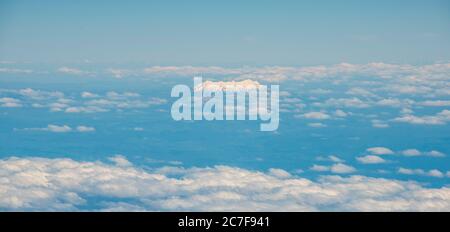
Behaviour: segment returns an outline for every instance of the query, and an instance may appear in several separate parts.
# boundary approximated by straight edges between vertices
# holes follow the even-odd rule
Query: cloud
[[[53,112],[78,113],[90,113],[107,112],[113,110],[118,110],[140,108],[147,108],[151,106],[166,104],[167,100],[162,98],[152,97],[146,98],[135,92],[120,92],[110,91],[103,95],[86,91],[82,91],[80,94],[81,98],[76,98],[70,95],[66,97],[64,93],[57,91],[46,91],[29,88],[22,89],[0,89],[0,94],[5,93],[9,95],[13,95],[18,98],[6,97],[0,97],[0,107],[20,107],[28,105],[35,108],[47,108]]]
[[[433,150],[428,152],[427,152],[424,154],[430,156],[435,157],[445,157],[445,154],[439,151]]]
[[[417,104],[424,106],[430,106],[439,107],[450,106],[450,101],[448,100],[428,100],[426,101],[420,102]]]
[[[348,115],[349,114],[339,109],[337,109],[334,113],[335,116],[340,117],[347,117]]]
[[[388,148],[384,147],[372,147],[365,150],[371,153],[371,154],[378,155],[387,155],[394,154],[394,152]]]
[[[309,91],[309,93],[313,94],[314,95],[323,95],[332,93],[332,91],[328,89],[324,89],[320,88],[318,89],[314,89]]]
[[[346,161],[340,158],[335,155],[330,155],[325,157],[321,156],[319,156],[315,159],[321,161],[329,161],[338,163],[342,163]]]
[[[46,127],[42,128],[25,128],[21,130],[30,131],[45,131],[57,133],[65,133],[74,131],[81,132],[91,132],[95,131],[95,128],[94,127],[84,126],[82,125],[78,126],[74,129],[71,127],[67,125],[58,125],[50,124]]]
[[[414,101],[409,99],[405,99],[389,98],[385,98],[387,99],[383,99],[376,102],[376,105],[381,106],[399,107],[403,107],[404,108],[409,107],[414,104]]]
[[[330,167],[322,165],[318,165],[314,164],[311,168],[310,166],[310,170],[315,171],[322,172],[329,171],[330,169]]]
[[[369,104],[363,101],[358,98],[354,97],[355,98],[337,98],[339,99],[333,98],[327,99],[325,102],[321,103],[314,103],[313,105],[321,107],[330,107],[349,108],[366,108],[370,106]]]
[[[33,70],[27,69],[8,68],[0,68],[0,73],[4,73],[19,74],[28,74],[33,73]]]
[[[381,120],[373,119],[375,120],[371,120],[372,126],[372,127],[377,128],[388,128],[389,126],[390,125],[386,123]]]
[[[400,152],[405,156],[423,156],[440,157],[445,157],[445,154],[441,152],[434,150],[426,152],[423,152],[416,149],[407,149]]]
[[[422,154],[419,150],[415,149],[408,149],[401,152],[401,153],[406,156],[420,156]]]
[[[82,126],[77,126],[77,128],[76,128],[78,132],[92,132],[96,130],[94,127]]]
[[[353,167],[342,163],[337,163],[330,166],[316,165],[315,163],[309,170],[321,172],[329,171],[333,173],[340,174],[346,174],[355,172],[357,170]]]
[[[30,88],[22,88],[24,89],[14,90],[9,90],[22,96],[37,100],[40,100],[54,98],[63,98],[65,94],[59,91],[49,91],[37,90]]]
[[[94,98],[99,97],[99,95],[89,92],[85,91],[81,93],[81,97],[84,98]]]
[[[108,69],[107,72],[108,73],[112,75],[116,78],[123,78],[124,76],[131,75],[132,73],[132,71],[124,69]]]
[[[154,67],[145,68],[143,72],[147,74],[170,75],[192,76],[196,75],[215,74],[223,75],[240,74],[243,72],[238,69],[232,69],[213,66],[205,67],[183,66],[152,66]]]
[[[252,90],[256,90],[261,86],[259,82],[258,81],[254,81],[247,79],[248,80],[236,81],[216,81],[218,82],[210,81],[205,81],[194,87],[195,91],[206,91],[204,90],[211,91],[239,91]]]
[[[350,89],[345,93],[349,95],[354,95],[366,97],[375,97],[376,95],[369,91],[363,88],[357,87],[355,87]]]
[[[332,165],[330,170],[334,173],[341,174],[352,173],[356,171],[356,169],[354,167],[340,163],[339,163]]]
[[[326,125],[322,123],[309,123],[307,124],[309,127],[318,128],[322,128],[326,127]]]
[[[74,75],[87,75],[92,73],[84,71],[83,71],[79,69],[75,68],[65,67],[59,67],[57,71],[61,73],[69,74]]]
[[[334,155],[331,155],[327,157],[333,162],[344,162],[346,161]]]
[[[341,177],[337,176],[323,176],[315,181],[292,175],[281,169],[272,169],[267,172],[254,171],[228,166],[218,166],[202,168],[166,168],[164,175],[158,169],[144,170],[127,163],[123,166],[124,157],[114,156],[112,165],[99,162],[89,162],[75,161],[67,158],[53,159],[31,157],[27,158],[11,158],[0,160],[0,208],[4,210],[76,211],[80,208],[107,211],[149,210],[154,211],[301,211],[450,211],[450,189],[446,187],[436,188],[427,188],[415,182],[407,182],[389,179],[358,176]]]
[[[21,101],[17,99],[8,97],[2,97],[4,98],[0,98],[0,107],[11,108],[23,107],[22,106]]]
[[[72,131],[72,128],[66,125],[59,126],[57,125],[53,125],[51,124],[46,127],[48,128],[43,128],[40,130],[46,130],[52,132],[61,133],[68,132]]]
[[[322,120],[329,119],[330,117],[329,115],[323,112],[308,112],[310,113],[306,113],[301,115],[295,116],[298,117],[302,117],[307,119],[311,119]]]
[[[64,112],[69,113],[91,113],[102,112],[106,112],[110,110],[101,107],[95,106],[73,106],[71,107],[67,107],[64,111]]]
[[[442,111],[436,114],[437,115],[427,116],[423,116],[405,115],[394,119],[391,121],[400,122],[413,124],[426,125],[443,125],[450,121],[450,110],[442,110]]]
[[[384,163],[387,161],[382,158],[378,156],[372,155],[365,155],[367,156],[357,157],[356,158],[358,162],[365,164],[375,164]]]
[[[284,170],[275,168],[271,168],[270,170],[269,168],[269,174],[279,178],[287,178],[291,177],[291,174],[288,172]]]
[[[412,169],[404,168],[400,167],[398,170],[398,173],[408,175],[417,175],[435,177],[440,178],[444,177],[444,173],[436,169],[429,170],[428,172],[423,170],[424,169]]]
[[[132,166],[132,163],[127,160],[125,156],[121,155],[117,154],[119,155],[112,156],[114,157],[109,157],[109,160],[113,162],[118,166],[124,167],[131,166]]]

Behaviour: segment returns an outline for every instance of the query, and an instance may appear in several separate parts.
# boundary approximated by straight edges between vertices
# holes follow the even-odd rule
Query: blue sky
[[[0,21],[0,59],[23,62],[80,62],[87,60],[98,62],[145,62],[157,65],[302,65],[333,64],[342,62],[361,63],[376,61],[417,64],[449,60],[450,48],[448,42],[450,38],[449,17],[450,5],[447,1],[377,1],[372,2],[350,1],[260,1],[256,4],[252,1],[188,1],[136,1],[126,4],[119,1],[41,1],[37,2],[23,1],[2,1]]]
[[[286,211],[450,211],[450,4],[446,1],[335,1],[249,2],[231,1],[215,2],[135,1],[127,4],[117,1],[0,1],[0,211]],[[280,88],[280,123],[276,132],[259,131],[260,121],[173,121],[170,110],[175,98],[170,96],[172,87],[179,84],[193,85],[193,77],[199,75],[205,80],[222,82],[250,80],[266,85],[278,84]]]

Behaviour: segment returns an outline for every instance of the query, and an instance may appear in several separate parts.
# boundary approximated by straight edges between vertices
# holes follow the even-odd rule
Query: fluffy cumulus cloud
[[[378,156],[374,155],[365,155],[367,156],[356,157],[357,161],[364,164],[374,164],[385,163],[386,161],[386,160]]]
[[[439,151],[433,150],[427,152],[423,152],[416,149],[407,149],[400,152],[405,156],[410,156],[408,157],[417,156],[422,156],[439,157],[445,157],[445,154]]]
[[[300,115],[296,116],[299,117],[303,117],[301,118],[311,119],[322,120],[329,119],[330,117],[327,113],[321,112],[310,112]]]
[[[0,208],[4,210],[78,210],[92,204],[95,210],[154,210],[237,211],[278,211],[327,211],[331,210],[352,211],[450,211],[450,189],[446,187],[436,188],[427,188],[417,183],[355,175],[347,177],[333,176],[323,176],[315,181],[292,175],[282,169],[270,169],[267,173],[226,166],[199,168],[166,167],[149,171],[134,166],[121,156],[114,156],[112,164],[100,162],[81,162],[65,158],[59,159],[35,158],[11,158],[0,160]],[[93,197],[96,204],[91,203]]]
[[[441,178],[445,176],[445,174],[439,170],[435,169],[434,169],[427,171],[426,171],[422,169],[410,169],[401,167],[398,169],[398,173],[408,175],[418,175],[425,176],[436,177]]]
[[[442,110],[442,111],[434,115],[417,116],[413,115],[406,115],[395,118],[393,121],[413,124],[430,125],[441,125],[446,124],[449,120],[450,122],[450,110]]]
[[[346,174],[356,172],[356,170],[354,167],[341,163],[337,163],[330,166],[318,165],[315,164],[309,169],[313,171],[324,172],[328,171],[333,173],[340,174]]]
[[[21,101],[17,99],[13,98],[5,97],[1,98],[0,99],[0,107],[10,108],[21,107],[22,107]]]
[[[80,113],[90,113],[107,112],[113,110],[133,109],[142,108],[146,108],[157,105],[161,105],[167,103],[166,99],[155,97],[142,97],[139,93],[131,92],[120,92],[110,91],[104,94],[93,93],[87,91],[83,91],[79,94],[80,98],[78,98],[71,96],[67,96],[63,93],[59,91],[47,91],[28,88],[22,89],[0,89],[0,107],[17,107],[30,106],[34,108],[48,108],[51,112]],[[2,97],[2,95],[8,95],[7,97]]]
[[[370,149],[369,147],[366,151],[371,153],[375,155],[387,155],[394,154],[394,153],[391,149],[384,147],[371,147]]]

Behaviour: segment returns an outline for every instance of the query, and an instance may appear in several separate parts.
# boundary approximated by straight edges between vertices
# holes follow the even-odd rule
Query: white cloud
[[[335,116],[340,117],[347,117],[348,115],[349,114],[339,109],[337,109],[334,113]]]
[[[64,73],[74,75],[83,75],[90,74],[89,72],[83,71],[79,69],[75,68],[67,67],[59,67],[57,71],[61,73]]]
[[[315,171],[322,172],[331,170],[330,169],[330,167],[322,165],[318,165],[314,164],[311,168],[310,166],[310,170]]]
[[[413,112],[414,111],[409,108],[401,108],[403,109],[399,112],[402,114],[406,114],[407,115],[413,113]]]
[[[319,156],[315,159],[321,161],[329,161],[338,163],[342,163],[346,161],[340,158],[335,155],[329,155],[325,157],[321,156]]]
[[[241,70],[237,69],[229,69],[215,66],[205,67],[183,66],[155,66],[147,68],[144,69],[144,73],[150,74],[171,75],[176,74],[174,75],[191,76],[195,75],[214,74],[224,75],[235,74],[241,74],[242,72]]]
[[[358,98],[354,97],[355,98],[337,98],[339,99],[333,98],[327,99],[325,102],[321,103],[314,103],[315,106],[324,107],[330,107],[351,108],[366,108],[370,106],[369,104],[363,101]]]
[[[84,98],[94,98],[99,97],[99,95],[89,92],[85,91],[81,93],[81,97]]]
[[[66,125],[59,126],[57,125],[53,125],[51,124],[46,127],[48,128],[42,128],[42,130],[47,130],[51,132],[61,133],[68,132],[72,131],[72,128]]]
[[[0,98],[0,107],[11,108],[23,107],[22,106],[21,101],[17,99],[8,97],[2,97],[4,98]]]
[[[288,172],[284,170],[275,168],[271,168],[270,170],[269,168],[269,174],[279,178],[287,178],[291,177],[291,174]]]
[[[315,171],[322,172],[329,171],[333,173],[340,174],[346,174],[355,172],[357,170],[353,167],[342,163],[337,163],[330,166],[318,165],[314,164],[311,168],[310,166],[310,170]]]
[[[407,149],[401,152],[401,153],[406,156],[423,156],[440,157],[445,157],[445,154],[441,152],[434,150],[426,152],[423,152],[416,149]]]
[[[307,125],[310,127],[318,128],[322,128],[326,127],[326,125],[322,123],[308,123]]]
[[[345,164],[339,163],[338,163],[331,166],[330,171],[334,173],[341,174],[352,173],[356,171],[357,170],[353,167]]]
[[[444,177],[444,174],[440,171],[436,169],[433,169],[429,171],[428,174],[429,176],[441,178]]]
[[[422,154],[419,150],[415,149],[409,149],[402,151],[402,154],[406,156],[420,156]]]
[[[74,131],[81,132],[91,132],[95,131],[95,128],[94,127],[84,126],[82,125],[78,126],[74,129],[71,127],[67,125],[58,125],[50,124],[46,127],[42,128],[25,128],[21,130],[30,131],[45,131],[57,133],[65,133]]]
[[[384,163],[387,161],[382,158],[378,156],[372,155],[368,155],[364,156],[355,158],[361,163],[366,164],[375,164]]]
[[[354,95],[366,97],[375,97],[376,95],[369,91],[363,88],[357,87],[353,87],[355,88],[352,88],[345,93],[349,95]]]
[[[109,157],[109,160],[113,162],[118,166],[124,167],[131,166],[132,166],[132,163],[127,160],[125,156],[118,154],[112,157]]]
[[[333,162],[344,162],[346,161],[334,155],[329,155],[328,158]]]
[[[256,90],[261,86],[259,82],[248,79],[240,81],[205,81],[203,82],[199,85],[195,86],[195,91],[206,91],[204,90],[213,91],[235,91]]]
[[[35,100],[54,99],[59,99],[64,98],[64,93],[63,93],[59,91],[49,91],[37,90],[30,88],[24,88],[22,89],[14,90],[9,89],[4,91],[16,94]]]
[[[332,91],[328,89],[324,89],[320,88],[318,89],[314,89],[309,91],[311,94],[316,95],[328,94],[332,93]]]
[[[124,166],[118,165],[116,156],[114,165],[97,162],[81,162],[68,159],[22,158],[11,158],[0,160],[0,208],[7,210],[47,210],[54,211],[77,210],[88,205],[93,206],[95,210],[112,210],[199,211],[321,211],[450,211],[450,189],[446,187],[436,188],[426,188],[417,183],[361,176],[340,177],[336,176],[324,176],[315,181],[300,177],[289,175],[284,171],[275,168],[267,173],[225,166],[218,166],[207,168],[167,168],[164,175],[157,170],[150,171],[138,168],[129,163]],[[90,199],[83,196],[95,197],[96,204],[90,204]]]
[[[436,169],[429,170],[428,172],[423,170],[424,169],[412,169],[404,168],[400,167],[398,170],[398,173],[408,175],[418,175],[434,177],[440,178],[444,177],[444,173]]]
[[[445,154],[439,151],[433,150],[425,153],[425,154],[429,156],[436,157],[445,157]]]
[[[394,154],[394,152],[388,148],[384,147],[372,147],[365,150],[371,153],[371,154],[378,155],[387,155]]]
[[[415,102],[409,99],[405,99],[389,98],[385,98],[387,99],[383,99],[376,102],[376,105],[381,106],[399,107],[404,107],[402,108],[410,107]]]
[[[33,70],[27,69],[8,68],[0,68],[0,73],[6,73],[23,74],[28,74],[33,73]]]
[[[76,128],[78,132],[92,132],[96,130],[94,127],[84,126],[77,126],[77,128]]]
[[[116,78],[121,78],[128,75],[132,74],[132,71],[124,69],[108,69],[107,72],[114,76]]]
[[[393,119],[393,121],[397,122],[401,122],[413,124],[432,125],[441,125],[446,124],[449,120],[450,122],[450,110],[442,110],[442,111],[436,114],[437,115],[418,116],[410,115],[406,115]]]
[[[372,126],[375,128],[388,128],[389,126],[390,125],[380,120],[374,119],[375,120],[371,120]]]
[[[442,107],[446,106],[450,106],[450,101],[448,100],[429,100],[421,102],[418,103],[419,105],[428,106]]]
[[[329,119],[330,117],[329,115],[323,112],[310,112],[297,116],[299,117],[308,118],[306,119],[311,119],[322,120]]]
[[[106,112],[110,110],[101,107],[95,106],[73,106],[71,107],[67,107],[64,111],[64,112],[69,113],[91,113],[102,112]]]

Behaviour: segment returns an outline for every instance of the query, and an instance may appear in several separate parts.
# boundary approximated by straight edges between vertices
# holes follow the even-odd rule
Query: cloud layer
[[[92,198],[96,199],[94,210],[163,210],[184,211],[188,210],[205,211],[279,211],[328,211],[332,210],[357,211],[450,211],[450,189],[446,187],[438,188],[426,188],[417,183],[355,175],[345,178],[338,176],[324,176],[315,181],[293,175],[281,169],[270,169],[267,173],[226,166],[219,166],[200,168],[163,167],[158,169],[147,170],[136,167],[119,154],[111,158],[112,164],[100,162],[82,162],[64,158],[58,159],[36,158],[11,158],[0,160],[0,208],[4,210],[81,210]]]

